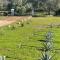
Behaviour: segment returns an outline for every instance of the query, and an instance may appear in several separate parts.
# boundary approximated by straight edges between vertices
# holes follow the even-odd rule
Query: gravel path
[[[0,27],[3,26],[5,26],[13,23],[19,20],[24,20],[25,18],[25,20],[30,18],[30,16],[24,16],[18,17],[20,16],[6,16],[5,19],[0,19]]]

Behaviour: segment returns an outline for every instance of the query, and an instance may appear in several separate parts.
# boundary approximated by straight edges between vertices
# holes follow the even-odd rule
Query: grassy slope
[[[43,36],[40,35],[45,35],[46,32],[50,30],[54,32],[54,36],[53,39],[57,41],[59,41],[60,39],[60,28],[54,28],[50,29],[48,28],[46,29],[45,27],[44,29],[42,28],[37,27],[40,26],[44,25],[42,26],[49,24],[55,23],[59,23],[60,22],[60,18],[58,17],[43,17],[45,18],[39,17],[41,18],[32,18],[32,22],[30,24],[26,24],[26,22],[24,23],[24,27],[17,27],[16,29],[12,30],[10,29],[12,28],[5,27],[1,28],[0,31],[0,55],[4,55],[11,58],[7,58],[7,60],[21,60],[19,59],[24,60],[36,60],[41,56],[41,52],[39,52],[36,48],[32,47],[28,47],[30,46],[34,46],[41,47],[42,46],[40,42],[39,42],[36,40],[43,39],[44,39]],[[60,45],[59,47],[60,44],[54,44],[56,47],[60,48]],[[58,57],[56,60],[60,60],[59,57],[59,54],[56,54]],[[27,45],[25,46],[20,46],[22,45]]]

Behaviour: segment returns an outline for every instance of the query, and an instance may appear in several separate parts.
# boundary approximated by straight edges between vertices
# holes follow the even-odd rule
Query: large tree
[[[33,11],[35,9],[44,10],[42,11],[47,11],[49,15],[51,11],[55,11],[54,12],[59,9],[60,9],[60,0],[0,0],[0,10],[11,10],[11,8],[14,8],[16,12],[22,15],[23,14],[28,13],[26,11],[30,12],[29,11],[29,10]]]

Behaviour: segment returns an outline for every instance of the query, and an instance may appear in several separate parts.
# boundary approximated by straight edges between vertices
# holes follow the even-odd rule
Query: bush
[[[8,14],[8,12],[4,12],[4,16],[7,16]]]
[[[3,16],[4,14],[5,13],[0,13],[0,16]]]
[[[45,17],[46,15],[46,13],[36,13],[32,16],[35,17]]]

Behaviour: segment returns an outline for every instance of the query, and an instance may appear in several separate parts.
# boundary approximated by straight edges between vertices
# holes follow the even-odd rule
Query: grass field
[[[1,16],[0,19],[1,21],[1,19],[5,19],[6,17],[5,16]]]
[[[24,22],[23,21],[24,25],[23,27],[18,26],[20,25],[16,23],[15,23],[10,26],[14,26],[13,25],[15,26],[13,30],[12,27],[7,27],[9,26],[3,27],[1,27],[0,30],[0,55],[2,56],[6,56],[6,60],[39,60],[37,59],[41,58],[42,54],[41,55],[41,51],[38,51],[35,47],[41,47],[42,47],[42,43],[37,40],[44,39],[44,35],[49,31],[52,31],[53,33],[53,41],[58,41],[58,43],[54,43],[55,48],[56,48],[60,49],[60,42],[59,44],[60,40],[60,17],[39,17],[33,18],[35,17],[31,18],[31,21],[27,21],[30,23]],[[56,55],[52,58],[55,58],[55,60],[60,60],[60,52],[56,53],[57,54],[53,53]],[[52,28],[47,27],[48,25],[52,25]],[[32,46],[36,46],[34,47]]]

